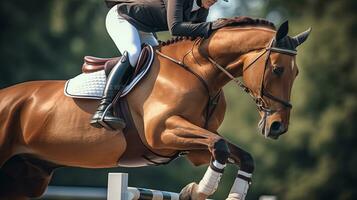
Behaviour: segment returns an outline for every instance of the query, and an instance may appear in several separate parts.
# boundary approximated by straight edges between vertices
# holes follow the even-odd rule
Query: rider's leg
[[[114,6],[108,13],[106,19],[106,27],[107,31],[114,42],[116,46],[121,53],[127,51],[129,55],[129,59],[131,66],[135,66],[141,52],[141,44],[142,42],[140,38],[139,31],[131,24],[119,15],[117,11],[117,6]]]
[[[113,100],[118,93],[122,91],[125,85],[130,78],[132,74],[134,68],[133,68],[136,64],[141,51],[141,43],[139,34],[136,28],[124,19],[119,16],[117,12],[117,8],[115,5],[108,13],[106,20],[106,27],[109,34],[113,40],[117,47],[123,55],[121,59],[112,70],[109,75],[102,99],[100,104],[98,108],[91,121],[91,125],[98,128],[104,127],[111,130],[116,129],[121,129],[125,127],[125,123],[121,118],[114,116],[111,106]]]
[[[121,118],[114,116],[112,106],[112,101],[116,96],[118,92],[122,91],[126,83],[131,76],[132,72],[134,68],[130,65],[127,52],[124,53],[119,61],[116,65],[112,70],[107,79],[107,83],[105,87],[102,99],[90,123],[93,127],[100,128],[104,127],[109,130],[114,130],[121,129],[125,128],[125,122]]]

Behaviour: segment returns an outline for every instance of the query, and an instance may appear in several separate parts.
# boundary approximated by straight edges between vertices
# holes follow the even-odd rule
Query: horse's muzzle
[[[287,128],[282,122],[278,121],[273,121],[273,122],[269,124],[266,120],[261,120],[260,124],[259,122],[259,127],[261,131],[261,132],[266,138],[277,139],[279,138],[279,136],[287,132]]]
[[[278,139],[279,136],[283,134],[287,131],[287,128],[285,128],[283,123],[278,121],[273,121],[275,122],[271,123],[270,129],[268,137],[275,139]]]

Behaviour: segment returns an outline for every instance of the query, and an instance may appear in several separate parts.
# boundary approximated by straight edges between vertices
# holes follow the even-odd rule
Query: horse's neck
[[[273,37],[274,31],[265,28],[255,27],[248,28],[225,28],[218,31],[209,38],[198,43],[198,40],[193,41],[189,40],[184,40],[162,47],[161,51],[172,58],[183,63],[202,78],[208,85],[210,91],[214,94],[230,81],[230,78],[216,67],[208,60],[208,56],[227,69],[233,76],[238,77],[242,75],[242,70],[245,63],[244,62],[245,54],[254,50],[264,48]]]
[[[235,27],[228,27],[230,28],[225,28],[218,31],[208,40],[203,41],[199,48],[202,56],[209,56],[235,77],[239,77],[242,76],[244,66],[246,63],[246,55],[251,52],[260,49],[264,49],[269,44],[275,33],[275,31],[266,28],[256,27],[239,28]],[[228,76],[211,63],[210,62],[206,70],[208,81],[213,90],[219,90],[231,80]]]
[[[170,57],[182,63],[182,67],[189,68],[186,72],[191,71],[191,75],[194,74],[200,81],[204,80],[209,88],[210,88],[210,82],[213,78],[212,67],[210,62],[208,61],[206,56],[202,55],[199,49],[199,44],[202,39],[198,37],[195,41],[189,40],[185,40],[179,41],[161,48],[161,52]],[[210,89],[210,93],[214,93],[211,89]],[[206,93],[206,89],[204,92]]]
[[[194,44],[194,41],[188,40],[181,40],[162,47],[160,51],[166,55],[176,60],[186,64],[187,60],[188,57],[187,57],[190,52],[191,51]]]

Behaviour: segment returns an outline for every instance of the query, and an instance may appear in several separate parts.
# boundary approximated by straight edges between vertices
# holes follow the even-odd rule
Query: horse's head
[[[243,73],[242,73],[245,86],[247,87],[258,107],[261,118],[259,123],[259,127],[263,135],[270,138],[276,139],[282,134],[287,132],[289,123],[290,111],[292,107],[290,100],[291,90],[295,79],[298,74],[298,68],[296,63],[295,56],[297,53],[296,47],[303,43],[307,38],[311,30],[310,29],[294,37],[288,36],[288,22],[284,22],[280,27],[266,49],[250,52],[244,55]]]
[[[208,40],[203,42],[200,47],[200,51],[204,57],[208,57],[210,67],[213,63],[219,70],[211,76],[217,88],[221,88],[232,79],[250,95],[256,103],[261,117],[259,124],[262,134],[270,138],[276,139],[288,130],[290,111],[292,107],[290,100],[291,90],[295,79],[298,73],[298,68],[296,64],[295,59],[297,52],[296,48],[306,40],[311,30],[310,29],[294,37],[288,36],[288,22],[283,23],[276,32],[274,25],[266,20],[254,19],[247,17],[237,17],[239,18],[225,19],[226,27],[220,29]],[[244,84],[234,77],[242,76]]]

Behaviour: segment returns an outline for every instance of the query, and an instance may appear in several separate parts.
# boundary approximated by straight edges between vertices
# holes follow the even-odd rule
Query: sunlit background
[[[228,2],[223,1],[221,0],[216,3],[212,8],[209,15],[208,20],[214,20],[218,18],[225,17],[225,18],[230,17],[245,15],[249,16],[266,18],[267,19],[275,23],[279,23],[281,21],[284,14],[279,11],[280,10],[275,9],[267,10],[267,5],[270,1],[257,0],[253,0],[249,1],[245,0],[232,0]]]
[[[313,31],[307,42],[301,46],[297,57],[300,73],[293,88],[292,102],[294,106],[292,113],[289,132],[277,141],[266,140],[257,132],[258,114],[252,101],[231,83],[225,88],[228,104],[228,111],[223,125],[220,129],[220,133],[241,147],[252,153],[256,163],[256,170],[247,200],[256,200],[262,195],[275,195],[282,200],[332,199],[337,200],[357,199],[357,101],[356,97],[357,89],[357,0],[296,0],[292,1],[280,0],[230,0],[228,3],[221,1],[212,8],[209,19],[242,15],[266,18],[278,25],[287,18],[290,22],[291,36],[312,27]],[[26,81],[43,79],[68,79],[80,73],[83,55],[92,55],[104,57],[117,56],[118,52],[105,30],[104,21],[107,10],[102,0],[1,0],[0,8],[0,88]],[[200,180],[207,167],[194,168],[184,159],[180,159],[167,166],[133,169],[88,169],[66,168],[57,170],[50,185],[73,186],[106,187],[107,172],[130,172],[129,185],[173,191],[177,191],[190,182]],[[224,200],[231,187],[237,168],[229,166],[213,199]],[[164,40],[170,37],[167,33],[159,33],[160,39]]]

